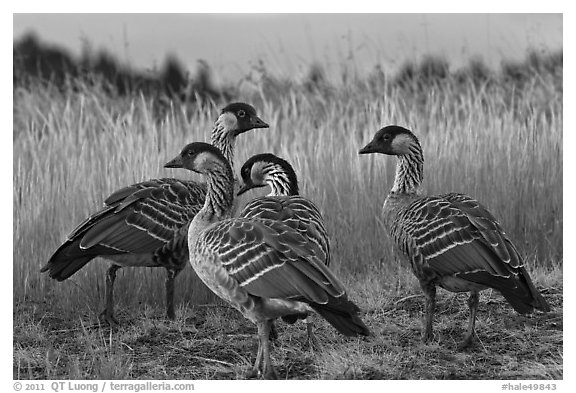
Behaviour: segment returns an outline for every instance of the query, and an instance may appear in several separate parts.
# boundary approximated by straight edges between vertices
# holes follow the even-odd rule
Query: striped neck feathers
[[[225,162],[218,161],[213,163],[209,171],[205,174],[207,186],[207,193],[204,205],[202,209],[198,214],[202,220],[206,220],[212,222],[221,220],[229,217],[232,213],[234,198],[234,179],[232,170],[229,164]]]
[[[272,196],[292,196],[299,195],[299,190],[296,176],[292,168],[285,168],[277,164],[270,164],[264,168],[264,180],[268,185],[272,191],[267,195]]]
[[[397,156],[396,174],[391,193],[402,194],[415,194],[418,192],[423,180],[423,167],[424,161],[422,149],[418,140],[414,137],[407,147],[407,153]]]
[[[233,165],[235,142],[238,124],[237,120],[234,114],[227,112],[220,115],[216,121],[211,136],[211,143],[219,149],[227,159],[231,166]]]

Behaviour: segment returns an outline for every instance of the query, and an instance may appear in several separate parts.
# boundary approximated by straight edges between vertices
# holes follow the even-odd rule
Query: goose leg
[[[308,316],[308,317],[304,319],[305,324],[306,322],[307,332],[307,340],[305,346],[305,347],[310,349],[314,351],[317,351],[321,350],[321,345],[313,331],[314,323],[313,319],[311,315]]]
[[[279,337],[277,329],[275,324],[272,320],[271,324],[270,333],[270,340],[276,341],[278,338]]]
[[[420,284],[423,291],[426,299],[425,322],[424,330],[422,336],[423,342],[427,343],[433,339],[433,330],[432,328],[435,309],[435,304],[436,288],[433,283],[427,283],[421,282]]]
[[[276,373],[272,364],[270,353],[270,344],[269,339],[272,320],[266,320],[263,322],[258,322],[258,333],[260,340],[260,344],[262,347],[263,369],[263,375],[265,379],[277,379]]]
[[[459,346],[460,350],[472,345],[475,334],[475,321],[478,307],[479,303],[479,293],[476,291],[472,291],[467,301],[470,310],[470,314],[467,334],[463,342]]]
[[[270,320],[257,322],[259,343],[257,356],[252,370],[248,373],[247,377],[256,377],[261,371],[265,379],[278,379],[271,361],[269,340],[272,321]]]
[[[167,314],[167,318],[171,320],[176,320],[174,300],[175,284],[175,278],[181,271],[173,268],[167,268],[167,276],[165,285],[166,287],[166,300]]]
[[[263,355],[263,349],[262,340],[260,336],[260,325],[258,325],[258,347],[256,359],[253,366],[252,370],[247,373],[247,377],[249,378],[253,378],[258,377],[259,374],[261,370],[261,366]]]
[[[100,315],[100,319],[106,322],[111,326],[114,326],[119,324],[114,315],[114,311],[113,288],[116,277],[116,272],[122,267],[116,264],[112,264],[107,271],[106,280],[105,308]]]

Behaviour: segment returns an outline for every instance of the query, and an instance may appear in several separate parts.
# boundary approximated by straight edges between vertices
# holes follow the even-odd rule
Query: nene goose
[[[497,289],[518,313],[528,313],[536,309],[549,312],[549,305],[533,284],[524,266],[524,262],[513,244],[491,213],[477,201],[466,195],[452,193],[435,196],[420,196],[418,192],[423,179],[423,151],[417,138],[410,130],[397,126],[387,126],[377,132],[370,143],[360,150],[359,154],[379,153],[397,156],[396,175],[393,186],[385,202],[383,209],[384,222],[392,239],[402,255],[408,260],[426,298],[426,313],[423,340],[427,343],[432,337],[432,326],[437,285],[452,292],[470,292],[468,303],[470,314],[467,334],[459,348],[464,348],[472,344],[475,333],[475,322],[479,299],[479,291],[489,288]]]
[[[207,194],[203,208],[196,215],[190,225],[188,239],[191,264],[199,277],[211,290],[238,310],[248,319],[257,325],[259,341],[258,352],[252,373],[262,372],[265,378],[275,378],[276,374],[270,358],[269,338],[271,322],[277,318],[285,316],[300,318],[315,310],[341,333],[348,336],[368,335],[369,331],[358,315],[360,309],[347,298],[345,289],[319,257],[323,255],[322,249],[303,234],[281,221],[267,218],[253,217],[228,218],[233,205],[234,193],[234,183],[232,170],[227,160],[217,148],[209,144],[197,142],[186,146],[179,155],[164,166],[170,168],[185,168],[202,174],[207,180]]]
[[[241,169],[241,176],[244,184],[236,195],[240,195],[253,188],[269,186],[271,191],[267,196],[256,198],[249,202],[240,213],[240,217],[258,217],[281,221],[293,228],[312,241],[321,249],[322,253],[317,256],[328,267],[330,263],[330,251],[329,240],[321,214],[316,206],[308,200],[299,196],[299,191],[297,177],[291,165],[285,160],[269,153],[265,153],[252,156],[243,165]],[[310,315],[304,319],[307,325],[307,346],[318,349],[320,345],[313,332],[313,322]],[[282,317],[287,323],[295,323],[293,319],[286,317]]]
[[[41,270],[48,273],[51,278],[61,281],[70,277],[95,257],[102,257],[112,262],[106,276],[105,310],[99,316],[111,325],[118,324],[113,311],[113,288],[117,270],[123,267],[163,267],[167,270],[166,289],[166,299],[167,315],[168,319],[175,319],[174,302],[175,278],[186,265],[189,259],[187,243],[188,224],[204,203],[206,192],[206,185],[199,182],[165,178],[138,183],[121,189],[111,194],[105,201],[105,207],[90,216],[71,232],[66,241],[60,246]],[[257,116],[254,107],[244,103],[233,103],[224,108],[216,121],[211,137],[213,143],[221,149],[229,160],[233,160],[235,137],[251,129],[269,127]]]

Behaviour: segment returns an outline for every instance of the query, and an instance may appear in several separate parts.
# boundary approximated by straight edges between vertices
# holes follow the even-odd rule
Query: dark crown
[[[276,164],[286,173],[291,185],[297,188],[297,177],[293,168],[289,162],[271,153],[263,153],[252,156],[248,159],[244,164],[241,169],[241,174],[244,180],[249,180],[252,166],[257,162],[262,162]]]
[[[182,150],[181,154],[183,157],[190,156],[194,156],[204,152],[208,152],[214,155],[225,162],[226,160],[221,151],[216,147],[210,144],[202,142],[192,142],[185,146]]]
[[[236,113],[241,110],[243,110],[247,115],[254,116],[256,115],[256,111],[255,108],[248,104],[240,102],[235,102],[237,103],[232,103],[223,108],[221,113],[232,112],[232,113]]]

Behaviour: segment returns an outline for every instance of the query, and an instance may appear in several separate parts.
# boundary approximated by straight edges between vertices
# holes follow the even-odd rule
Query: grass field
[[[460,81],[455,75],[421,87],[416,80],[404,85],[373,75],[336,84],[285,82],[264,78],[239,90],[237,100],[252,103],[271,128],[243,134],[237,145],[236,168],[254,153],[272,152],[291,161],[299,177],[302,192],[321,208],[332,243],[334,271],[349,288],[350,297],[365,311],[365,320],[376,336],[363,341],[341,338],[324,320],[317,323],[323,350],[316,353],[304,350],[305,327],[280,324],[280,338],[273,348],[273,358],[281,377],[309,379],[389,379],[559,379],[563,378],[562,298],[562,75],[534,69],[521,85],[505,79],[494,82]],[[105,261],[96,259],[66,282],[56,283],[38,271],[74,226],[99,207],[108,194],[122,186],[154,177],[187,177],[191,174],[161,168],[189,141],[206,141],[221,104],[162,106],[143,96],[111,97],[98,88],[57,89],[40,85],[14,91],[14,182],[13,275],[14,297],[13,377],[19,379],[166,379],[241,379],[256,353],[256,328],[209,293],[188,268],[177,280],[178,320],[173,322],[164,321],[164,269],[121,269],[116,285],[120,326],[116,331],[95,324],[103,306]],[[424,346],[419,340],[423,300],[415,277],[393,255],[378,214],[392,182],[395,160],[385,156],[361,157],[356,153],[381,126],[398,123],[413,130],[420,137],[425,153],[425,188],[428,193],[458,191],[478,198],[496,215],[525,258],[531,275],[553,307],[552,313],[518,316],[497,292],[486,291],[482,295],[477,327],[480,342],[471,350],[462,353],[455,349],[465,332],[467,316],[466,296],[439,291],[435,342]]]

